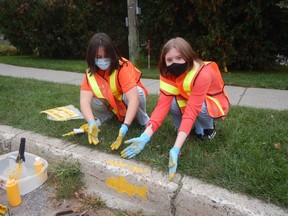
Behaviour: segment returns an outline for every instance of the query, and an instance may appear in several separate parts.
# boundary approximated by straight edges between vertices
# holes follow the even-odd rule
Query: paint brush
[[[25,148],[26,138],[21,138],[19,149],[19,151],[18,155],[16,159],[16,162],[19,163],[23,161],[24,162],[25,162],[25,158],[24,154],[25,152]]]

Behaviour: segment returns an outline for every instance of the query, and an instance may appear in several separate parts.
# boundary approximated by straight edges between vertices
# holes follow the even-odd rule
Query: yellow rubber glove
[[[116,150],[121,146],[122,142],[122,141],[124,137],[128,131],[128,126],[124,124],[122,124],[120,129],[119,132],[118,136],[115,141],[114,141],[110,147],[111,147],[111,150]]]
[[[98,138],[98,134],[100,131],[97,125],[95,120],[91,121],[88,124],[88,138],[89,144],[93,144],[92,143],[95,145],[97,145],[99,142]]]
[[[88,132],[89,127],[87,123],[85,124],[84,124],[79,128],[83,130],[84,130],[85,133],[89,133]]]

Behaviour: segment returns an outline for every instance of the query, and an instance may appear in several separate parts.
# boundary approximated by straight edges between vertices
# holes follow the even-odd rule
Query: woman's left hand
[[[178,163],[178,157],[180,152],[180,148],[176,147],[174,147],[170,150],[169,155],[169,163],[168,168],[169,166],[169,179],[171,182],[174,178],[176,171]]]
[[[128,131],[128,127],[124,124],[122,124],[120,129],[119,132],[118,136],[114,142],[112,143],[110,147],[111,147],[111,150],[116,150],[121,146],[122,142],[122,141],[124,137]]]

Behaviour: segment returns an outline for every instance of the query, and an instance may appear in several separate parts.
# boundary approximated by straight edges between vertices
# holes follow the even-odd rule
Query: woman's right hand
[[[90,144],[94,143],[92,144],[97,145],[99,143],[98,134],[100,131],[95,120],[93,120],[89,122],[88,125],[88,138],[89,144]]]

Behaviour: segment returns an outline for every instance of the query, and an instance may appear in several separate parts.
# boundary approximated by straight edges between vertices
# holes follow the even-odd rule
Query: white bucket
[[[38,156],[25,152],[24,154],[25,158],[25,162],[22,162],[22,167],[21,174],[18,180],[18,184],[20,192],[20,195],[24,195],[34,190],[43,184],[47,179],[47,173],[48,163],[45,159],[41,158],[44,164],[42,169],[40,173],[37,174],[34,168],[34,162],[36,157],[38,157]],[[8,180],[10,175],[16,170],[17,166],[16,159],[18,155],[17,151],[13,152],[0,156],[0,187],[6,190],[5,186]]]

